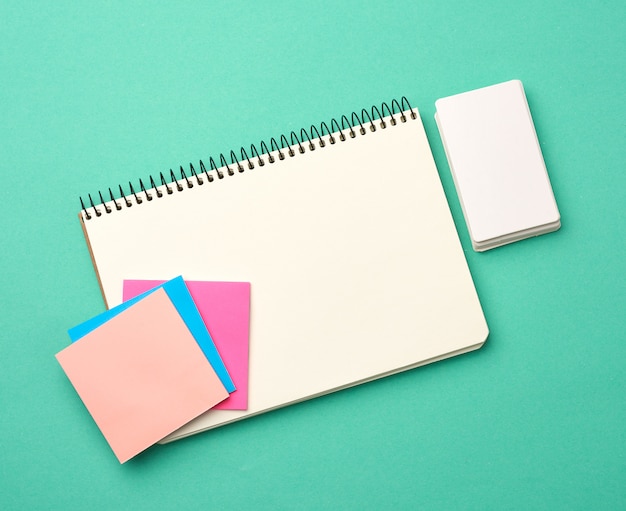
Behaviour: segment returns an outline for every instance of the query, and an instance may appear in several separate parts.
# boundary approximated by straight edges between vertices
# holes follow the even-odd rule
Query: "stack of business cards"
[[[474,249],[483,251],[516,241],[557,230],[560,226],[560,217],[522,84],[518,79],[437,100],[435,116]]]

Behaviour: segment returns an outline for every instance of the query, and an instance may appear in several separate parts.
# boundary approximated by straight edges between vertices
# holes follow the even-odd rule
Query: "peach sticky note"
[[[57,359],[120,462],[123,463],[228,397],[228,393],[164,290],[158,289],[57,354]]]
[[[250,319],[250,282],[240,282],[186,281],[184,281],[231,377],[236,389],[228,398],[215,407],[215,409],[232,410],[246,410],[248,406],[249,323]],[[125,280],[123,287],[123,299],[126,301],[163,283],[163,280]]]

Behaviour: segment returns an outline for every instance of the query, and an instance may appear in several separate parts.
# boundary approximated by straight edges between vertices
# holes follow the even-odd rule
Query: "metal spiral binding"
[[[344,114],[338,120],[332,117],[329,128],[326,122],[321,122],[319,129],[313,124],[308,131],[303,127],[299,134],[294,131],[290,132],[289,139],[282,133],[278,140],[271,136],[269,145],[264,141],[260,141],[260,151],[251,143],[249,154],[244,147],[240,147],[239,156],[232,149],[226,157],[222,152],[219,156],[219,168],[214,157],[209,157],[209,170],[200,159],[198,172],[191,162],[187,172],[180,165],[178,178],[171,168],[169,172],[169,179],[161,172],[156,180],[151,174],[147,187],[140,178],[138,188],[129,181],[127,194],[119,184],[119,198],[115,197],[112,190],[108,188],[110,199],[106,199],[100,190],[95,201],[89,193],[87,201],[80,197],[81,208],[87,220],[117,211],[137,205],[141,205],[144,200],[151,201],[190,188],[218,180],[255,168],[255,164],[262,168],[268,161],[271,165],[277,161],[272,153],[277,154],[279,160],[296,156],[296,151],[303,155],[307,150],[314,151],[317,147],[324,148],[327,142],[332,145],[338,141],[343,142],[347,140],[346,131],[351,139],[358,135],[366,135],[368,124],[370,132],[375,132],[377,128],[376,121],[381,129],[388,128],[384,118],[389,116],[389,123],[394,127],[397,122],[394,115],[399,115],[400,121],[404,123],[407,119],[404,112],[408,110],[412,119],[416,119],[417,115],[404,95],[399,102],[394,98],[390,104],[383,102],[380,109],[373,105],[370,112],[363,108],[360,113],[352,112],[350,119]]]

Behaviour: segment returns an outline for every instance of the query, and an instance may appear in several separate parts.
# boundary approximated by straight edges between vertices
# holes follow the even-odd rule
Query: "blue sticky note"
[[[156,290],[162,287],[165,291],[221,381],[224,386],[229,393],[237,390],[222,360],[182,277],[179,276],[102,313],[68,330],[72,342],[76,342],[83,337]]]

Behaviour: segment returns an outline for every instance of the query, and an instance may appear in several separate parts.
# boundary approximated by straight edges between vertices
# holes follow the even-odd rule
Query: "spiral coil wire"
[[[139,178],[139,187],[135,186],[129,181],[127,194],[120,183],[118,186],[120,197],[115,199],[112,189],[108,188],[110,199],[106,199],[100,190],[95,201],[90,193],[87,200],[80,198],[82,212],[87,220],[117,211],[158,198],[189,188],[218,180],[255,168],[255,164],[262,168],[267,163],[272,164],[277,161],[272,153],[277,154],[280,160],[320,148],[325,148],[327,143],[332,145],[360,135],[366,135],[368,124],[370,132],[388,128],[384,119],[389,116],[389,124],[395,126],[397,122],[395,116],[399,116],[400,122],[406,122],[407,118],[404,112],[409,111],[411,119],[416,119],[417,115],[404,95],[399,102],[394,98],[390,104],[383,102],[380,109],[373,105],[370,112],[363,108],[360,113],[352,112],[350,119],[345,115],[331,119],[329,128],[326,122],[321,122],[319,129],[313,124],[308,131],[303,127],[298,135],[294,130],[290,132],[289,139],[282,133],[278,140],[271,136],[269,145],[264,141],[259,142],[260,150],[251,143],[249,154],[244,147],[240,148],[239,155],[232,149],[227,156],[221,152],[219,156],[219,167],[213,157],[209,157],[209,170],[200,159],[198,172],[190,162],[188,172],[180,165],[178,178],[172,169],[169,169],[169,179],[161,171],[156,179],[150,174],[148,186]],[[166,189],[164,193],[160,188]]]

